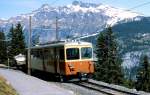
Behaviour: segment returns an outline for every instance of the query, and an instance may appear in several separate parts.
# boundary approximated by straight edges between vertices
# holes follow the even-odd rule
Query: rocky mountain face
[[[0,26],[6,30],[7,32],[12,25],[13,24],[17,24],[15,23],[21,22],[24,26],[25,31],[28,31],[29,23],[29,16],[32,16],[32,28],[33,32],[32,34],[33,38],[38,39],[39,39],[40,42],[45,42],[55,40],[56,16],[57,18],[59,37],[60,39],[64,39],[69,38],[82,36],[89,35],[96,33],[103,30],[106,26],[110,25],[114,25],[118,23],[126,22],[131,21],[140,20],[142,16],[136,13],[130,11],[126,11],[119,9],[106,5],[98,4],[86,3],[75,1],[72,4],[64,6],[54,7],[49,6],[51,5],[46,4],[42,5],[42,7],[30,13],[26,14],[22,14],[15,17],[11,17],[10,19],[6,20],[0,20]],[[27,33],[24,34],[27,35]]]

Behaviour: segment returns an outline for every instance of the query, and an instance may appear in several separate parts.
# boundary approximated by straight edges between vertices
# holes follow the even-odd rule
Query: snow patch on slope
[[[122,64],[124,68],[131,68],[139,65],[141,54],[142,56],[142,52],[138,51],[132,51],[134,52],[129,52],[124,55],[123,58],[123,64]]]
[[[70,10],[71,8],[71,12],[81,12],[85,13],[89,12],[98,13],[102,13],[102,14],[107,16],[110,17],[109,21],[106,23],[109,25],[113,25],[120,21],[127,19],[132,19],[138,16],[144,16],[137,13],[129,11],[126,11],[122,9],[112,7],[108,5],[99,4],[94,6],[94,7],[92,6],[84,7],[81,5],[85,3],[78,2],[78,4],[76,0],[76,4],[69,5],[67,6]]]

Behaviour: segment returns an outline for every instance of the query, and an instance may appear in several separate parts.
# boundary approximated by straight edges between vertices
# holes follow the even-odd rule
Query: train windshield
[[[79,59],[79,48],[68,48],[66,51],[67,60],[75,60]]]
[[[84,59],[88,59],[92,58],[92,48],[90,47],[85,47],[81,48],[81,58]]]

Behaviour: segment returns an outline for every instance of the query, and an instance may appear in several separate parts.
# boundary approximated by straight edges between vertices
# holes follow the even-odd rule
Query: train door
[[[57,59],[58,61],[57,57],[58,59],[57,54],[57,48],[56,47],[52,50],[54,50],[54,56],[53,54],[54,58],[54,62],[55,74],[59,73],[58,72],[57,68],[58,66],[58,64]]]
[[[55,70],[56,74],[63,75],[64,73],[64,67],[63,69],[64,65],[63,62],[64,64],[64,48],[62,47],[58,47],[56,48],[55,48],[54,52],[55,50]]]
[[[64,67],[63,69],[64,65],[63,62],[64,64],[64,48],[62,47],[58,47],[60,48],[56,48],[56,53],[55,51],[56,55],[56,72],[61,75],[64,74]]]
[[[45,69],[46,67],[45,71],[52,73],[53,73],[57,72],[55,70],[55,66],[54,63],[55,65],[54,60],[55,56],[54,58],[55,54],[53,48],[45,48],[44,51],[44,59]]]
[[[60,70],[59,57],[60,57],[59,54],[59,48],[56,48],[55,52],[56,56],[55,54],[56,58],[56,73],[60,74]]]
[[[56,49],[56,56],[57,62],[56,60],[57,64],[57,72],[59,75],[59,79],[58,77],[59,81],[61,81],[62,82],[66,80],[65,75],[64,77],[65,73],[65,63],[64,65],[65,61],[64,57],[65,59],[64,54],[64,47],[60,47]]]

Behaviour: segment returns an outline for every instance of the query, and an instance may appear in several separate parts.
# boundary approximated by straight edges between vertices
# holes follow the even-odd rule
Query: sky
[[[1,0],[0,5],[0,18],[3,19],[9,19],[10,17],[14,17],[20,14],[24,14],[32,12],[32,11],[37,9],[41,7],[44,4],[48,4],[55,7],[56,6],[61,6],[70,4],[75,0]],[[146,16],[150,16],[150,0],[77,0],[80,1],[90,3],[98,3],[98,4],[100,3],[109,5],[113,7],[125,9],[123,10],[129,10],[129,9],[133,11],[134,12],[136,12],[142,14]],[[143,4],[144,5],[140,7],[136,7],[136,6],[141,5]],[[135,7],[137,8],[132,8]]]

